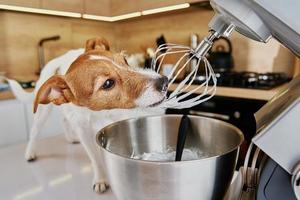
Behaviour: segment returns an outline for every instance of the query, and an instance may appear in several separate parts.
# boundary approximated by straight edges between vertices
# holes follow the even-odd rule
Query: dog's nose
[[[157,79],[156,78],[155,87],[159,92],[166,92],[168,87],[168,78],[164,76],[161,77]]]

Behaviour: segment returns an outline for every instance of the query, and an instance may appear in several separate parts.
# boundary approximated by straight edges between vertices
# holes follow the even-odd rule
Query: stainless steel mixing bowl
[[[159,162],[130,159],[132,153],[139,154],[152,152],[163,151],[169,148],[176,148],[178,129],[182,115],[164,115],[132,119],[118,122],[104,128],[98,133],[97,138],[106,167],[109,182],[114,193],[119,200],[201,200],[222,199],[230,184],[236,164],[240,144],[243,142],[243,136],[239,129],[230,124],[214,119],[195,116],[189,116],[192,124],[192,134],[188,135],[186,141],[186,148],[197,148],[206,154],[211,155],[207,158],[197,160],[177,162]]]

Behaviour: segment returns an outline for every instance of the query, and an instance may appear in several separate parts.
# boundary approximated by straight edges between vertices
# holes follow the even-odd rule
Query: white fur
[[[73,143],[78,138],[86,151],[91,161],[94,174],[93,185],[94,191],[101,193],[105,191],[107,187],[106,179],[100,152],[99,153],[99,148],[96,143],[95,136],[100,129],[116,121],[143,116],[152,115],[163,114],[164,110],[159,108],[129,109],[131,110],[122,109],[118,109],[98,111],[92,111],[86,108],[77,106],[70,103],[61,105],[62,113],[64,117],[64,122],[66,138]],[[60,74],[65,74],[72,62],[85,51],[82,49],[70,51],[63,55],[49,62],[42,71],[41,76],[33,93],[30,94],[33,102],[34,95],[45,81],[57,72]],[[47,119],[52,108],[52,103],[47,105],[40,105],[34,116],[33,124],[31,130],[30,137],[25,154],[25,158],[28,160],[32,160],[36,158],[36,148],[37,138],[39,133]],[[150,86],[137,102],[140,105],[146,105],[153,96],[150,94],[154,91]],[[17,85],[10,82],[12,90],[17,98],[28,96],[28,94]],[[21,101],[25,101],[27,98],[20,98]],[[57,95],[54,91],[53,96]],[[153,101],[155,102],[156,96]],[[91,59],[95,59],[93,56]]]
[[[150,77],[154,79],[156,78],[160,78],[159,74],[154,71],[151,69],[136,68],[134,68],[134,71],[139,72],[139,73]]]
[[[160,101],[163,100],[165,96],[158,92],[153,88],[153,84],[149,84],[146,86],[146,90],[143,93],[135,102],[136,105],[140,107],[145,107],[151,105]]]

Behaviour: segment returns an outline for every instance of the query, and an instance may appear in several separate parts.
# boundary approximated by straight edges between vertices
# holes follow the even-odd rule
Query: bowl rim
[[[118,123],[121,123],[126,121],[135,120],[146,118],[160,117],[164,116],[173,117],[181,117],[184,115],[178,114],[164,114],[160,115],[152,115],[140,117],[136,117],[130,118],[123,120],[117,121],[104,127],[99,131],[98,132],[96,136],[96,141],[98,145],[99,145],[101,150],[107,152],[107,153],[120,158],[123,159],[135,162],[138,162],[156,164],[160,165],[165,164],[173,164],[171,165],[177,164],[190,163],[201,162],[210,160],[214,160],[228,154],[232,153],[232,152],[237,150],[239,155],[239,149],[244,140],[244,136],[241,130],[235,126],[227,122],[218,119],[207,117],[192,115],[187,115],[188,117],[195,118],[200,118],[209,119],[225,125],[233,129],[234,129],[241,139],[238,145],[237,145],[233,148],[231,148],[227,151],[225,151],[221,154],[203,158],[195,160],[188,160],[176,162],[177,161],[156,161],[137,159],[132,158],[115,153],[103,147],[100,143],[100,136],[104,134],[103,130],[114,126]],[[236,159],[237,160],[238,156]]]

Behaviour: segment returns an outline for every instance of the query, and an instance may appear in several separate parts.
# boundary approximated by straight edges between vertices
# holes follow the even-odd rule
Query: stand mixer
[[[257,128],[256,135],[252,140],[254,144],[250,144],[244,167],[240,171],[240,183],[235,186],[239,185],[240,189],[235,188],[230,190],[228,199],[300,199],[300,147],[299,143],[300,139],[300,125],[299,121],[300,111],[300,78],[299,76],[289,83],[287,87],[270,100],[266,105],[255,114],[256,124]],[[200,57],[205,55],[211,47],[215,39],[221,37],[229,37],[234,30],[251,39],[262,42],[268,42],[272,37],[288,48],[296,55],[300,57],[300,26],[299,17],[300,0],[273,1],[267,0],[211,0],[210,2],[216,14],[209,23],[210,31],[210,35],[203,40],[199,45],[196,50]],[[260,163],[259,171],[256,167],[257,159],[261,149],[266,156],[263,168]],[[254,156],[250,156],[252,149],[257,147],[253,155]],[[252,168],[248,167],[249,162],[252,157]],[[281,192],[283,196],[275,195]]]

